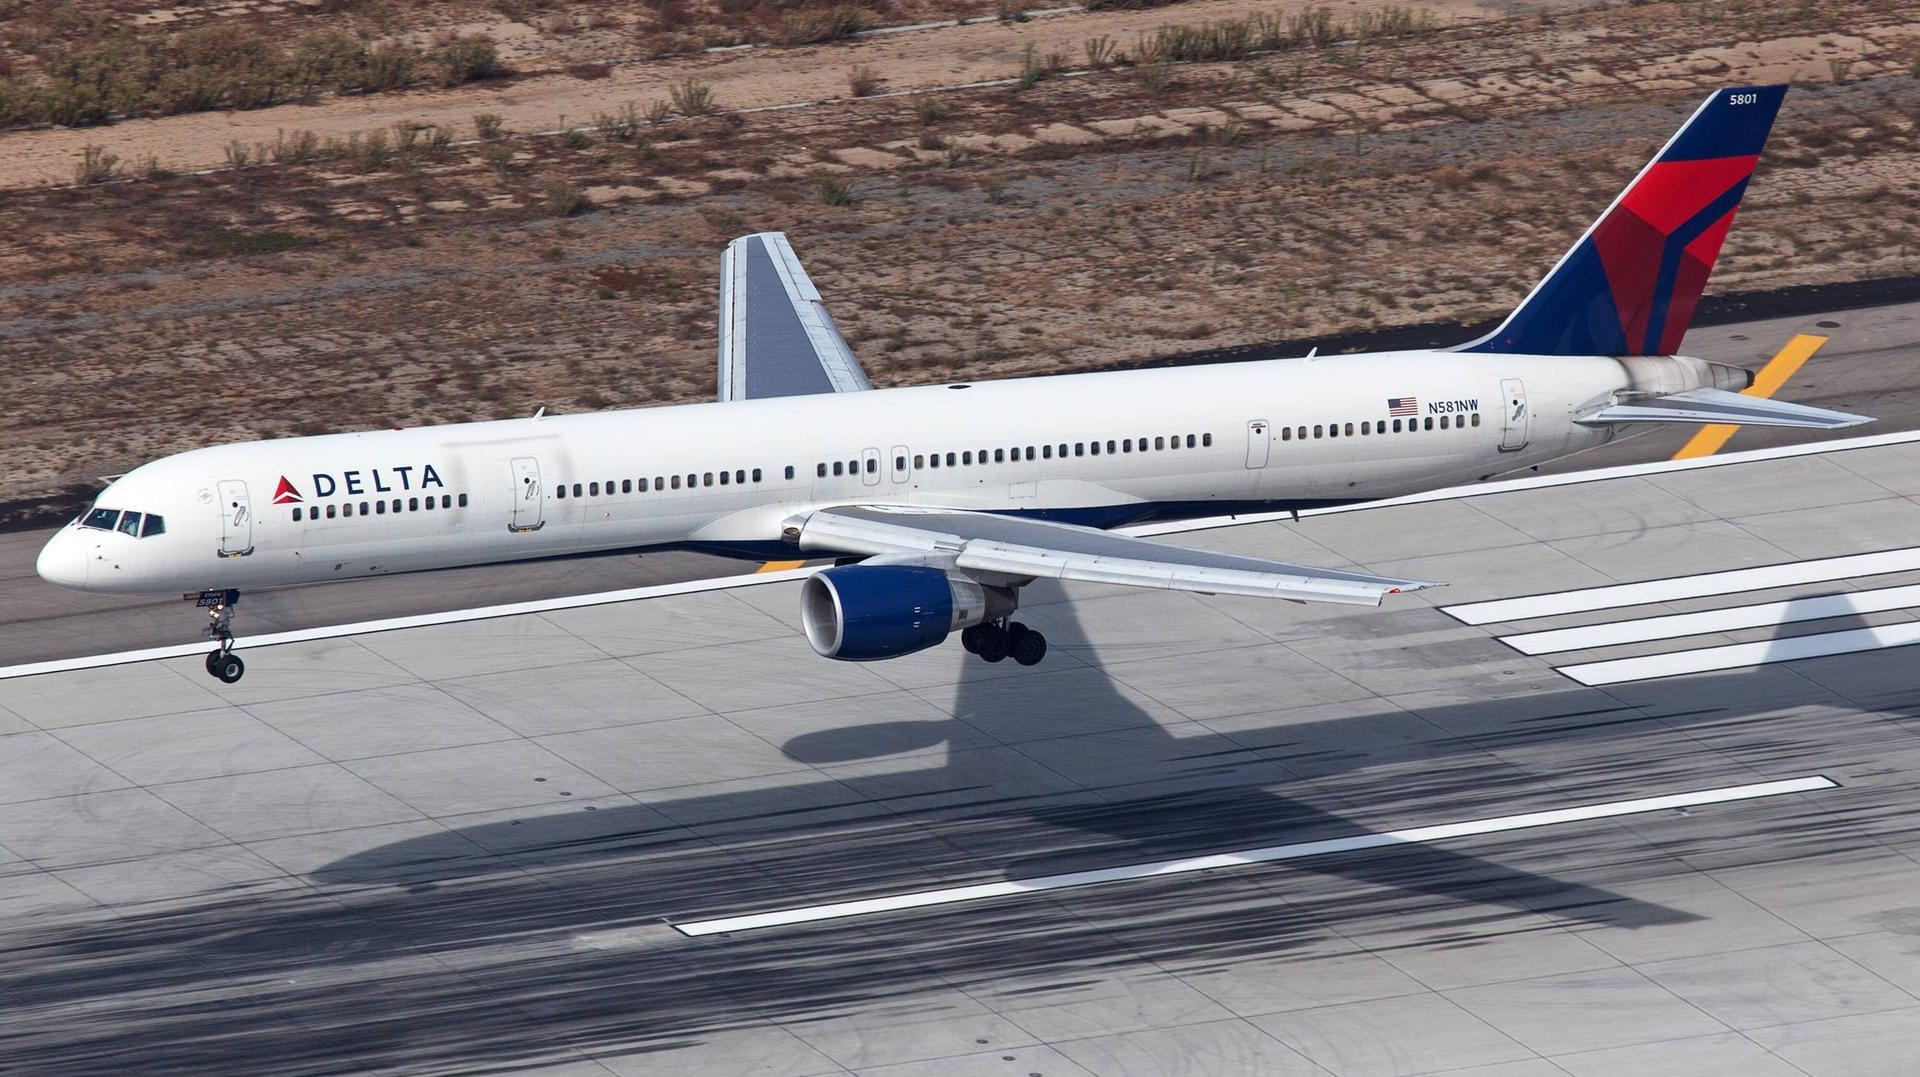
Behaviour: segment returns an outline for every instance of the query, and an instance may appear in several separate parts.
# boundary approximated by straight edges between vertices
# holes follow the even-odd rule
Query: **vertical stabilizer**
[[[1462,351],[1551,355],[1660,355],[1677,351],[1788,87],[1779,85],[1716,90],[1508,318],[1491,334],[1459,347]]]

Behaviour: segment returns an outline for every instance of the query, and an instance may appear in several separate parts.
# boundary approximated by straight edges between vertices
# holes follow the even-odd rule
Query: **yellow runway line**
[[[1829,338],[1810,334],[1797,334],[1757,374],[1753,385],[1744,390],[1744,395],[1768,398],[1778,391]],[[1698,458],[1713,455],[1721,449],[1738,429],[1737,425],[1713,424],[1702,427],[1672,459],[1679,460]]]
[[[790,561],[770,561],[763,564],[756,572],[761,573],[768,573],[785,571],[802,567],[806,563],[800,559]]]

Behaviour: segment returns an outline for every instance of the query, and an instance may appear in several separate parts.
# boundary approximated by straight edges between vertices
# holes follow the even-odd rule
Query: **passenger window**
[[[448,509],[452,507],[452,495],[441,495],[441,508]],[[464,507],[466,504],[466,495],[462,494],[460,504]]]
[[[328,519],[332,519],[336,517],[335,505],[329,504],[326,508],[326,516]]]
[[[746,471],[742,469],[736,469],[735,473],[735,484],[743,484],[747,481],[746,476]],[[757,470],[756,472],[756,482],[757,480]]]
[[[120,515],[120,510],[103,509],[97,508],[87,514],[82,523],[82,527],[105,530],[113,530]]]
[[[729,485],[730,473],[722,470],[719,474],[720,485]]]
[[[827,466],[824,462],[817,464],[817,477],[823,478],[827,476]]]
[[[347,503],[342,506],[342,517],[352,517],[354,514],[354,507],[352,503]]]
[[[1368,436],[1371,432],[1371,426],[1370,422],[1363,421],[1360,425],[1360,432],[1362,436]]]
[[[786,466],[784,474],[786,479],[791,480],[795,478],[795,471],[794,467],[789,465],[790,466]]]
[[[1281,430],[1281,441],[1288,441],[1292,439],[1292,428],[1283,427]]]
[[[945,454],[945,465],[950,468],[956,466],[957,453],[949,452]]]
[[[1477,427],[1481,425],[1481,418],[1480,413],[1474,412],[1471,416],[1471,425]]]
[[[589,483],[588,491],[590,496],[599,496],[600,492],[600,483],[596,482]]]
[[[714,473],[704,473],[702,485],[704,486],[711,487],[714,483]]]
[[[1308,432],[1306,426],[1300,426],[1298,430],[1297,436],[1299,440],[1306,440],[1308,436]]]
[[[303,511],[301,507],[297,506],[292,509],[292,518],[294,522],[301,522],[303,518]]]
[[[1110,455],[1115,452],[1115,442],[1109,439],[1106,443],[1106,452]]]
[[[667,481],[665,476],[656,476],[653,480],[653,490],[657,492],[667,490]]]
[[[1124,452],[1131,453],[1133,450],[1133,439],[1129,438],[1122,441],[1122,448]]]
[[[571,488],[572,496],[578,498],[583,496],[583,486],[579,483],[574,483]]]
[[[835,461],[833,464],[832,471],[833,475],[838,476],[843,475],[843,464],[839,461]]]
[[[751,482],[758,483],[762,481],[762,469],[756,468],[751,471]]]
[[[878,460],[875,458],[870,458],[865,461],[865,471],[870,474],[877,473],[878,469]]]
[[[409,511],[419,511],[419,499],[415,497],[408,499],[408,507]]]
[[[692,489],[698,485],[698,476],[695,474],[688,474],[686,478],[687,488]]]
[[[385,514],[386,508],[386,501],[373,502],[376,515],[377,514]]]
[[[1323,426],[1316,424],[1313,428],[1313,436],[1316,440],[1323,436]]]
[[[1154,440],[1154,447],[1156,451],[1163,451],[1165,448],[1165,437],[1156,437]]]
[[[423,508],[430,511],[436,508],[436,497],[429,495],[424,499]]]
[[[1344,436],[1350,437],[1354,436],[1355,431],[1354,424],[1349,422],[1344,425]]]
[[[1392,432],[1398,433],[1402,431],[1402,420],[1398,419],[1392,420]]]
[[[971,466],[973,463],[973,455],[972,451],[964,451],[962,454],[962,461],[963,465]]]
[[[1186,435],[1186,448],[1192,448],[1196,447],[1196,440],[1194,435]]]
[[[929,455],[928,462],[928,466],[932,469],[938,469],[941,465],[941,457],[938,453]]]
[[[463,508],[468,506],[469,502],[467,493],[462,493],[458,495],[458,505]]]
[[[1058,446],[1058,456],[1063,459],[1067,457],[1069,453],[1069,448],[1067,443],[1060,443]]]
[[[155,514],[147,514],[141,536],[143,538],[164,534],[165,528],[163,517]],[[310,517],[314,514],[310,512]]]
[[[366,502],[361,502],[359,505],[359,514],[363,517],[370,514],[369,504]]]
[[[913,458],[915,470],[925,469],[925,459],[924,454],[916,454]]]
[[[403,499],[396,498],[392,500],[392,511],[397,514],[402,511]]]
[[[1005,463],[1005,450],[1001,449],[994,449],[994,463]],[[983,459],[984,461],[984,452]]]
[[[1213,441],[1211,433],[1202,434],[1201,442],[1203,447],[1212,447]]]
[[[622,479],[620,485],[622,494],[629,494],[633,492],[633,480],[629,479]],[[611,486],[608,488],[611,490]]]
[[[567,488],[565,484],[557,484],[555,488],[555,495],[556,499],[565,499],[567,496]]]
[[[1424,423],[1424,429],[1430,431],[1434,429],[1434,419],[1430,416],[1425,418]]]
[[[1088,455],[1096,456],[1100,455],[1101,449],[1100,442],[1094,441],[1089,443],[1090,450]]]
[[[1449,428],[1449,416],[1444,415],[1440,417],[1439,424],[1442,430]]]
[[[1045,459],[1051,459],[1053,455],[1052,446],[1051,444],[1040,447],[1042,448],[1042,457]]]
[[[1077,458],[1084,455],[1085,443],[1074,443],[1074,454]]]
[[[671,488],[677,490],[681,488],[681,477],[676,474],[671,478]]]

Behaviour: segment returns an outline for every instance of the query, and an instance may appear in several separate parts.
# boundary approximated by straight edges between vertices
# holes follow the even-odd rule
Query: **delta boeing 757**
[[[208,672],[230,683],[243,674],[230,626],[243,589],[671,545],[757,558],[830,557],[844,562],[808,577],[800,597],[805,633],[819,655],[842,660],[878,660],[929,648],[959,629],[963,646],[988,661],[1040,662],[1045,638],[1011,619],[1023,586],[1041,577],[1367,606],[1431,583],[1181,548],[1106,531],[1135,521],[1302,508],[1384,498],[1538,466],[1657,423],[1738,423],[1827,429],[1867,419],[1744,395],[1750,371],[1676,354],[1787,87],[1720,89],[1708,99],[1524,300],[1490,335],[1450,348],[886,389],[872,388],[782,233],[736,238],[722,256],[718,396],[714,403],[261,441],[193,450],[144,465],[110,483],[91,507],[47,542],[36,567],[45,580],[86,592],[185,592],[210,611]]]

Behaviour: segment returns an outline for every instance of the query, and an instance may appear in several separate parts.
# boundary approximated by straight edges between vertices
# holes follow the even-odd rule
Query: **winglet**
[[[1503,323],[1491,333],[1455,350],[1532,355],[1662,355],[1677,352],[1786,92],[1786,85],[1725,88],[1714,92]]]
[[[864,390],[872,387],[782,232],[768,232],[739,237],[729,244],[722,257],[719,323],[718,399],[722,401]]]

